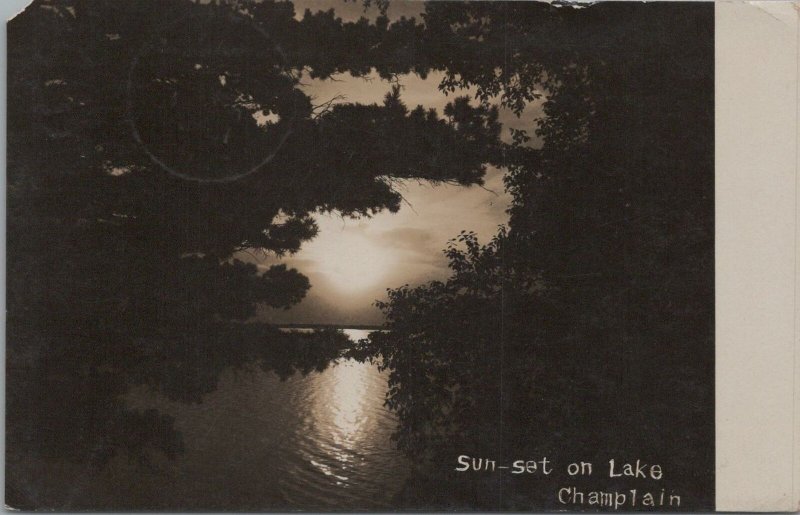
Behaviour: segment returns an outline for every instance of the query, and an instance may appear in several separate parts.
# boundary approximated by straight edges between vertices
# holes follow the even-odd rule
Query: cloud
[[[427,229],[410,227],[399,227],[378,233],[375,239],[383,245],[392,248],[411,251],[416,253],[428,251],[434,240],[434,236],[431,230]]]

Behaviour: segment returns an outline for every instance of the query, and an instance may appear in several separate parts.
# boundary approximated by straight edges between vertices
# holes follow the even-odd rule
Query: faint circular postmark
[[[252,175],[273,160],[292,132],[295,117],[296,79],[286,70],[287,56],[265,29],[244,14],[214,5],[196,5],[191,13],[163,25],[135,54],[128,72],[126,96],[127,116],[133,138],[152,162],[176,178],[203,183],[227,183]]]

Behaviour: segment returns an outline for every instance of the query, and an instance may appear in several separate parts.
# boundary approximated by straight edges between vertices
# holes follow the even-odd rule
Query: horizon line
[[[274,326],[281,328],[324,328],[347,329],[355,329],[366,330],[373,329],[378,330],[385,329],[382,325],[360,324],[341,324],[319,323],[289,323],[281,324],[275,323]]]

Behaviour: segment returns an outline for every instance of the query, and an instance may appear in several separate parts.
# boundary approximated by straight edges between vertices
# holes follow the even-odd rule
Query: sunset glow
[[[348,294],[357,293],[381,284],[397,263],[397,255],[382,246],[379,241],[372,240],[360,232],[346,231],[341,226],[342,222],[329,218],[321,218],[320,223],[323,227],[317,239],[306,245],[305,256],[313,256],[317,270],[337,292]]]

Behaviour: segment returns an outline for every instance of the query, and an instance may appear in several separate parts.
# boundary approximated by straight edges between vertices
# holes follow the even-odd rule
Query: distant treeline
[[[329,324],[282,324],[278,327],[282,329],[334,329],[343,330],[347,329],[376,331],[384,329],[382,326],[372,325],[351,325]]]

